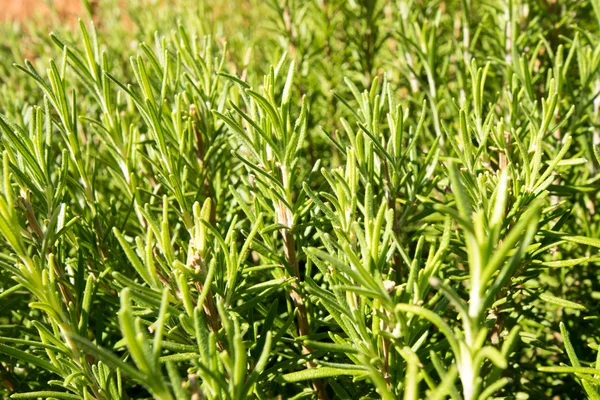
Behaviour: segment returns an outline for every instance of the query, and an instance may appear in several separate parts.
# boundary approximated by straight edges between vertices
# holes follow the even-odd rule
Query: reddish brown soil
[[[17,20],[22,21],[38,13],[43,14],[49,12],[48,1],[44,0],[0,0],[0,20]],[[70,20],[82,14],[82,8],[80,0],[50,0],[51,7],[55,8],[60,16],[66,20]]]

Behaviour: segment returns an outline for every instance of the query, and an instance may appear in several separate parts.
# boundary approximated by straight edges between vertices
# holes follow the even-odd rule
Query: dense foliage
[[[185,1],[85,1],[81,23],[66,23],[51,13],[25,23],[0,23],[0,146],[2,153],[0,209],[0,396],[6,398],[107,399],[381,398],[388,399],[600,398],[600,212],[600,0],[237,0]]]

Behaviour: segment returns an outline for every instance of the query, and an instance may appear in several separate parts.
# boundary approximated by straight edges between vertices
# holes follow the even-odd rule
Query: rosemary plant
[[[462,0],[232,0],[190,1],[84,1],[79,23],[65,24],[57,10],[24,23],[0,22],[0,149],[2,153],[0,204],[0,395],[17,399],[236,399],[256,398],[375,399],[600,398],[600,331],[597,327],[600,262],[600,1]]]

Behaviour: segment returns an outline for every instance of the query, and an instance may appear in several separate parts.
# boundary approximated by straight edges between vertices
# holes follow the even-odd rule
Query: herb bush
[[[0,23],[0,134],[2,155],[0,209],[0,373],[2,398],[108,399],[379,398],[389,399],[600,398],[599,313],[600,185],[600,1],[356,0],[121,1],[84,2],[83,23],[68,25],[51,13],[24,24]]]

